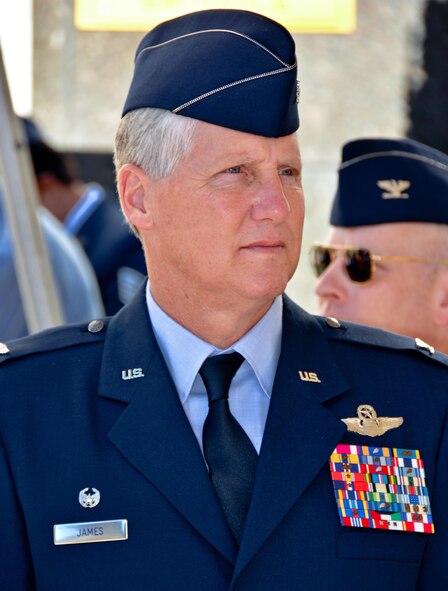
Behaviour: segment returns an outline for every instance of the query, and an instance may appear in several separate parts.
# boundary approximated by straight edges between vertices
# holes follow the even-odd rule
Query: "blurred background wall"
[[[427,82],[424,51],[428,5],[447,14],[445,0],[358,0],[356,28],[353,33],[340,35],[306,34],[295,35],[302,94],[300,108],[301,120],[300,139],[304,165],[304,180],[307,210],[302,261],[288,289],[290,295],[310,311],[315,311],[313,280],[307,264],[305,249],[313,240],[323,240],[327,237],[329,206],[334,192],[341,145],[347,140],[364,136],[396,136],[408,134],[412,126],[409,95],[420,93]],[[49,141],[59,148],[79,155],[86,180],[96,179],[111,184],[113,179],[110,154],[115,130],[132,73],[134,52],[143,32],[118,32],[78,31],[73,24],[73,0],[33,0],[33,90],[32,115],[45,133]],[[446,70],[447,47],[445,41],[440,50],[439,68]],[[448,120],[447,95],[442,93],[440,108]],[[413,112],[421,112],[429,98],[413,103]],[[418,124],[412,132],[416,138],[431,143],[431,138],[419,136]],[[440,17],[433,17],[433,26],[440,28]],[[434,127],[441,128],[441,120]],[[436,97],[442,92],[436,88]]]

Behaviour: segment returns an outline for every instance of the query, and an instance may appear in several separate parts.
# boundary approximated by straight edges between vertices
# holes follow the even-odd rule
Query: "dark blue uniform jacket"
[[[448,587],[448,434],[447,429],[448,387],[447,357],[415,346],[414,340],[350,324],[335,329],[307,313],[285,298],[282,348],[258,465],[252,501],[240,549],[235,546],[209,480],[206,466],[152,332],[142,291],[96,334],[81,326],[53,330],[8,344],[11,351],[0,356],[0,586],[1,590],[80,591],[206,591],[338,591],[345,589],[404,591],[446,591]],[[424,462],[436,533],[430,534],[340,526],[328,461],[338,443],[419,449]],[[53,525],[128,519],[128,540],[70,545],[53,545]],[[359,404],[372,404],[379,416],[404,417],[403,425],[374,438],[348,432],[341,418],[354,417]],[[89,486],[101,491],[101,502],[94,508],[83,508],[78,501],[79,492]],[[304,376],[317,375],[317,380],[301,381],[299,372]]]

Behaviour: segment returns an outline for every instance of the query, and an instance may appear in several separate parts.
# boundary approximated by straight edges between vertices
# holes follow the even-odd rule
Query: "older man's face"
[[[376,269],[371,280],[365,284],[357,284],[351,281],[345,269],[343,256],[337,256],[335,260],[320,277],[315,288],[319,304],[319,312],[325,315],[382,328],[413,337],[419,337],[428,342],[434,341],[435,329],[435,315],[437,307],[437,281],[439,269],[431,263],[384,261],[376,261]],[[442,233],[442,228],[434,224],[412,223],[390,223],[352,228],[333,228],[329,240],[329,244],[357,246],[368,249],[372,254],[413,257],[444,257],[445,249],[441,245],[446,245],[446,238]]]
[[[272,139],[240,132],[200,122],[195,133],[194,146],[190,154],[179,164],[171,177],[152,183],[149,199],[153,223],[150,231],[145,233],[144,241],[148,255],[151,287],[155,296],[166,300],[168,293],[173,297],[196,298],[197,306],[230,307],[236,302],[251,301],[261,306],[269,302],[284,289],[296,268],[299,257],[304,211],[300,154],[295,135]]]

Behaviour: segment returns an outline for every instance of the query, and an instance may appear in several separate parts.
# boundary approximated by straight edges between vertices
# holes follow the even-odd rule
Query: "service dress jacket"
[[[115,591],[126,589],[133,591],[338,591],[348,589],[403,591],[446,591],[448,587],[448,429],[448,358],[413,340],[374,329],[315,318],[284,297],[282,347],[258,464],[252,500],[240,548],[233,540],[208,476],[207,468],[152,331],[143,289],[114,318],[83,325],[53,329],[0,347],[0,588],[9,591]],[[424,461],[435,530],[435,534],[344,526],[340,523],[329,465],[330,456],[339,443],[418,450]],[[403,425],[373,438],[349,431],[341,419],[355,417],[358,405],[369,404],[383,417],[403,417]],[[54,543],[54,526],[74,524],[89,543]],[[106,540],[101,536],[105,523],[127,521],[127,539]],[[79,499],[85,489],[100,497],[96,506],[83,506]]]

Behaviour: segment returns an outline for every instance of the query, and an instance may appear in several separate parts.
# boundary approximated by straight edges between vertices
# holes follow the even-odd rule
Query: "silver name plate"
[[[53,525],[54,545],[60,545],[115,541],[124,540],[128,540],[128,523],[126,519],[91,522],[87,522]]]

